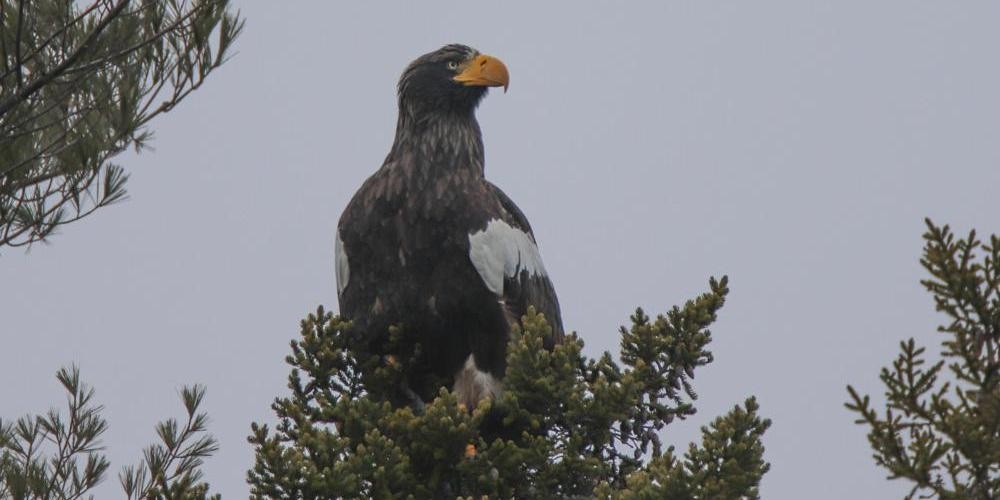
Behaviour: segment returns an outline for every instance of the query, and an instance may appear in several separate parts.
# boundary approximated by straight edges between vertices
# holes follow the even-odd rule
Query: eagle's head
[[[506,66],[497,58],[480,53],[476,50],[464,45],[453,44],[446,46],[417,58],[404,71],[397,86],[401,108],[406,108],[418,112],[451,112],[466,113],[472,111],[487,92],[488,87],[502,86],[506,90],[510,81]]]

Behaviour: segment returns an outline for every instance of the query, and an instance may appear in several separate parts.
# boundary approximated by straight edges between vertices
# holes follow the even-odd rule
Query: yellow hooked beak
[[[452,79],[467,86],[485,86],[494,87],[503,86],[505,93],[509,84],[509,76],[508,71],[503,62],[496,58],[488,55],[481,54],[477,56],[464,67],[459,74]]]

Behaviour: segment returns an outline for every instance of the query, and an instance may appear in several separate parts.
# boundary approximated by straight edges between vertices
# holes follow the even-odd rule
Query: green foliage
[[[589,497],[614,498],[757,498],[757,485],[767,469],[760,439],[770,422],[757,416],[757,404],[752,398],[705,429],[702,446],[692,446],[682,461],[674,457],[672,448],[663,449],[657,434],[671,421],[694,414],[692,380],[696,368],[711,362],[709,327],[728,294],[727,280],[711,281],[711,291],[651,321],[640,309],[633,315],[631,328],[623,329],[621,366],[607,353],[595,360],[582,356],[583,343],[574,333],[552,351],[543,348],[543,339],[552,332],[542,316],[532,311],[523,318],[523,330],[513,331],[508,347],[508,364],[502,395],[468,412],[445,387],[420,411],[392,405],[392,387],[406,377],[407,365],[420,346],[391,358],[367,355],[345,321],[321,309],[301,322],[301,338],[292,342],[290,396],[277,399],[272,406],[280,420],[274,429],[254,423],[249,439],[256,449],[256,463],[248,474],[254,498],[454,498],[458,497],[521,498]],[[391,337],[404,338],[407,332],[395,329]]]
[[[45,416],[22,417],[14,423],[0,422],[0,498],[75,498],[97,485],[109,466],[108,462],[100,452],[99,439],[108,426],[100,414],[102,408],[93,403],[94,392],[80,381],[78,369],[69,370],[63,369],[57,373],[57,378],[68,394],[68,419],[51,409]],[[42,452],[45,445],[55,449],[47,456]]]
[[[908,498],[929,493],[944,499],[992,499],[1000,497],[1000,333],[1000,239],[994,234],[984,246],[973,231],[964,239],[956,239],[948,226],[938,227],[928,219],[924,253],[921,263],[932,277],[921,282],[933,296],[937,309],[948,317],[949,323],[937,329],[944,334],[940,360],[931,361],[912,338],[901,343],[901,352],[891,367],[882,368],[880,377],[885,387],[885,411],[875,409],[868,395],[861,396],[853,386],[847,386],[851,398],[846,407],[860,416],[856,422],[869,427],[868,437],[877,463],[888,470],[890,479],[905,478],[914,483]]]
[[[25,499],[67,499],[82,498],[102,480],[110,465],[102,451],[100,440],[108,425],[101,415],[103,408],[94,403],[94,391],[81,382],[78,369],[61,369],[56,376],[68,394],[67,417],[52,409],[46,415],[26,416],[10,423],[0,422],[0,498]],[[156,428],[161,442],[146,448],[142,461],[136,466],[129,466],[119,476],[128,499],[170,499],[200,500],[219,496],[208,496],[208,484],[201,481],[203,460],[218,449],[215,438],[205,433],[206,415],[198,411],[205,393],[204,388],[196,386],[181,390],[187,417],[183,427],[172,419],[159,423]]]
[[[225,62],[243,25],[239,15],[230,11],[227,0],[129,0],[78,2],[71,0],[0,1],[0,159],[0,246],[20,246],[43,240],[57,228],[125,197],[126,173],[110,160],[130,147],[141,150],[152,136],[146,126],[155,116],[168,111],[203,83],[208,74]]]
[[[698,446],[692,443],[682,461],[675,457],[672,450],[652,460],[644,470],[640,470],[627,478],[627,488],[615,492],[608,483],[601,483],[597,496],[601,498],[667,500],[759,498],[758,486],[762,475],[771,468],[763,459],[762,435],[770,425],[770,421],[757,416],[758,405],[752,396],[745,401],[743,407],[737,406],[729,413],[715,419],[709,427],[702,427],[702,445]]]

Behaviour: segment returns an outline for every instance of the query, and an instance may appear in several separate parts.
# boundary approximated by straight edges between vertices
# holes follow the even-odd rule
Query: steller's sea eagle
[[[398,119],[394,142],[382,166],[367,179],[348,204],[339,221],[335,245],[336,274],[340,312],[367,336],[372,352],[388,357],[395,353],[386,352],[389,325],[402,325],[403,335],[421,345],[417,362],[402,392],[417,407],[434,396],[442,385],[450,385],[462,404],[471,409],[484,398],[496,397],[501,392],[509,332],[531,305],[545,315],[553,330],[548,347],[561,341],[564,336],[558,301],[527,219],[510,198],[484,177],[484,146],[474,110],[490,87],[508,87],[508,70],[500,60],[463,45],[449,45],[415,59],[404,71],[398,83]]]

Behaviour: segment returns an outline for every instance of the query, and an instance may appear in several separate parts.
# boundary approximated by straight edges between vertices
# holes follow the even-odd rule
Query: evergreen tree
[[[102,453],[101,438],[108,425],[101,415],[103,408],[94,402],[94,391],[82,382],[77,368],[59,370],[57,378],[67,392],[67,416],[51,409],[46,415],[25,416],[13,422],[0,421],[0,499],[81,499],[103,479],[111,464]],[[208,495],[209,485],[202,481],[201,464],[218,449],[216,439],[205,432],[208,415],[198,411],[205,393],[204,387],[196,386],[182,389],[182,398],[187,418],[181,423],[171,418],[155,426],[160,442],[146,448],[138,465],[126,467],[118,477],[128,499],[173,499],[200,500],[221,497]]]
[[[152,136],[147,126],[153,118],[174,108],[226,60],[244,22],[228,8],[228,0],[97,0],[83,4],[72,0],[0,0],[0,147],[0,246],[21,246],[46,239],[55,229],[124,198],[127,175],[111,159],[130,147],[140,151]]]
[[[419,414],[409,407],[395,408],[388,402],[393,387],[407,377],[408,368],[421,346],[398,356],[381,357],[367,353],[360,338],[345,321],[321,308],[301,323],[301,337],[291,343],[289,387],[292,395],[277,399],[272,406],[280,420],[275,429],[254,423],[249,440],[256,449],[256,461],[248,476],[254,498],[651,498],[662,499],[757,498],[760,479],[770,466],[763,460],[762,435],[771,423],[759,416],[753,397],[704,428],[701,445],[692,444],[683,457],[661,444],[660,434],[668,424],[695,414],[694,370],[711,362],[709,327],[728,294],[727,279],[711,280],[709,292],[652,320],[640,309],[633,315],[631,328],[621,328],[621,365],[607,353],[595,360],[582,356],[583,341],[574,334],[551,352],[543,348],[543,339],[552,332],[542,316],[531,311],[523,318],[524,328],[513,331],[508,347],[508,362],[503,395],[468,412],[445,387]],[[393,328],[389,336],[402,347],[406,328]]]
[[[911,339],[901,342],[901,352],[892,365],[881,370],[880,377],[885,387],[885,409],[875,409],[868,394],[861,396],[853,386],[848,386],[850,399],[845,405],[859,416],[857,422],[868,427],[868,438],[877,464],[888,470],[890,479],[904,478],[914,483],[907,498],[936,496],[945,499],[1000,499],[1000,337],[1000,238],[992,235],[984,245],[972,230],[965,239],[956,239],[948,226],[938,227],[928,220],[922,262],[931,277],[921,282],[933,296],[937,310],[945,313],[948,323],[937,328],[942,335],[940,360],[929,359],[924,348]]]

